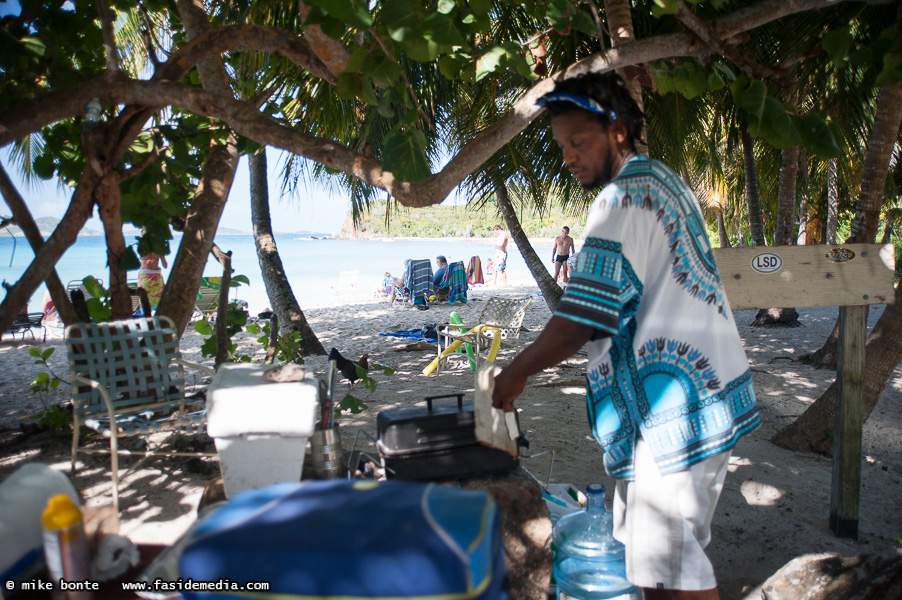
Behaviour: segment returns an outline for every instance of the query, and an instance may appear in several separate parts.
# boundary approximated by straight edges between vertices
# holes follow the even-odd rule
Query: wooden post
[[[857,539],[858,533],[860,486],[862,454],[863,396],[863,374],[865,359],[866,325],[867,306],[846,306],[840,308],[840,340],[837,367],[837,384],[836,415],[834,431],[834,449],[830,514],[830,526],[838,537]]]

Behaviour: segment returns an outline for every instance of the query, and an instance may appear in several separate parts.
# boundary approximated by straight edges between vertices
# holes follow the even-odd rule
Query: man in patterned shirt
[[[626,545],[627,579],[643,589],[645,599],[718,599],[713,568],[703,549],[710,542],[710,526],[733,448],[739,438],[757,427],[759,420],[749,367],[719,276],[696,198],[677,176],[663,164],[635,153],[644,117],[618,75],[589,74],[559,81],[554,90],[538,101],[551,115],[553,134],[573,175],[588,189],[604,186],[590,209],[582,248],[569,284],[555,312],[539,337],[496,377],[492,404],[510,412],[528,377],[573,355],[588,343],[587,399],[590,428],[603,449],[606,472],[617,479],[614,501],[615,537]]]

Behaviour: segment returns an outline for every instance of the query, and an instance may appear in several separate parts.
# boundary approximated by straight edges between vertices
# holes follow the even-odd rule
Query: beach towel
[[[428,259],[422,259],[420,260],[412,260],[409,265],[408,287],[411,291],[411,297],[414,304],[419,304],[426,305],[426,299],[435,294],[433,282],[433,275],[431,263]]]
[[[448,300],[450,304],[454,304],[458,300],[466,304],[467,300],[467,290],[468,288],[465,269],[462,260],[451,264],[449,268],[450,276],[450,290]]]
[[[470,286],[474,286],[477,284],[484,284],[484,278],[481,264],[481,260],[479,256],[472,256],[469,261],[466,272],[467,282]]]
[[[427,327],[419,329],[401,330],[389,333],[380,333],[379,336],[391,336],[414,341],[423,341],[433,343],[437,342],[438,336],[434,325],[431,329]]]

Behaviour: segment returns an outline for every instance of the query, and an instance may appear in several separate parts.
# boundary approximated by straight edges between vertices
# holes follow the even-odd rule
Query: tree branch
[[[216,28],[197,36],[183,45],[161,66],[152,79],[157,80],[178,80],[193,66],[212,56],[217,56],[227,51],[250,50],[260,51],[284,57],[312,74],[334,85],[337,83],[337,78],[312,50],[305,39],[293,33],[272,27],[256,25],[236,25]]]
[[[107,69],[107,77],[113,77],[120,72],[118,50],[115,39],[113,26],[114,16],[107,0],[98,0],[97,6],[101,23],[101,27],[105,50]]]
[[[125,170],[115,171],[115,177],[116,183],[121,183],[137,175],[155,161],[159,155],[158,149],[155,145],[152,151],[138,163]]]
[[[316,57],[320,60],[333,78],[329,79],[318,74],[321,78],[329,80],[334,86],[338,74],[344,71],[350,59],[350,55],[346,48],[338,41],[333,39],[324,33],[319,25],[307,25],[305,32],[305,38],[309,40],[311,48]],[[305,21],[310,9],[304,2],[299,2],[299,14]]]
[[[392,173],[383,170],[380,162],[334,142],[291,130],[246,103],[167,80],[176,80],[200,59],[229,50],[255,49],[285,56],[297,64],[303,56],[312,57],[306,44],[295,35],[269,27],[243,25],[217,29],[204,34],[187,43],[167,61],[151,81],[129,81],[107,82],[99,78],[51,93],[42,98],[15,106],[0,114],[0,147],[52,123],[78,115],[90,98],[99,97],[104,104],[133,104],[150,108],[172,105],[203,115],[221,119],[236,131],[260,143],[280,148],[341,171],[394,196],[405,207],[422,207],[440,203],[463,179],[525,128],[542,110],[534,101],[552,89],[554,80],[589,72],[605,72],[622,67],[680,56],[696,56],[701,48],[698,39],[685,33],[670,34],[637,40],[583,59],[550,78],[540,81],[525,93],[508,114],[481,132],[458,152],[440,173],[414,183],[396,181]],[[711,36],[728,38],[796,12],[831,7],[843,0],[766,0],[705,23],[706,29]],[[870,0],[874,3],[887,3],[891,0]],[[316,59],[325,74],[329,71]]]
[[[746,55],[742,50],[738,49],[736,41],[718,37],[705,22],[688,9],[684,0],[679,0],[679,11],[675,18],[687,30],[707,46],[711,54],[718,53],[730,60],[739,67],[759,79],[765,80],[783,86],[785,82],[785,74],[781,71],[758,63]]]
[[[154,46],[152,37],[150,32],[152,27],[151,19],[143,2],[140,2],[138,6],[144,21],[144,25],[141,30],[141,37],[150,61],[154,66],[155,71],[159,67],[160,63],[158,58],[156,55],[156,50]]]

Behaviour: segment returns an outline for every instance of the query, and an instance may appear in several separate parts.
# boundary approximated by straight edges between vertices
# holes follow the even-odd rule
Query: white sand
[[[768,442],[773,433],[803,411],[834,380],[834,373],[775,358],[794,357],[818,349],[834,325],[837,309],[800,309],[802,327],[773,329],[749,328],[755,311],[737,311],[736,318],[749,355],[764,426],[738,444],[714,522],[714,540],[709,548],[724,598],[758,597],[754,589],[791,558],[808,553],[835,552],[844,555],[892,551],[897,545],[892,538],[902,535],[902,514],[898,511],[902,482],[902,368],[898,368],[865,426],[859,541],[837,539],[828,526],[832,461],[819,455],[787,452]],[[346,415],[340,420],[345,448],[349,448],[359,430],[375,435],[375,417],[380,410],[421,403],[425,396],[458,391],[473,393],[473,375],[464,365],[427,378],[421,372],[435,354],[428,352],[396,352],[410,342],[377,334],[448,321],[450,310],[456,310],[466,323],[475,321],[487,297],[496,294],[523,296],[536,292],[534,287],[480,288],[470,293],[471,302],[465,306],[438,305],[427,311],[390,307],[373,300],[348,304],[339,296],[330,307],[310,309],[305,315],[327,350],[333,346],[354,360],[362,354],[398,369],[393,376],[375,375],[379,388],[370,396],[360,392],[369,409],[358,415]],[[521,424],[531,444],[530,453],[555,450],[552,480],[582,486],[598,480],[612,490],[612,480],[604,475],[600,449],[588,431],[582,384],[585,359],[584,354],[533,378],[519,402]],[[171,543],[193,522],[202,487],[219,473],[215,459],[191,471],[185,459],[157,458],[126,478],[122,487],[122,533],[137,542]],[[39,461],[68,470],[68,436],[16,435],[20,419],[41,410],[42,400],[27,389],[38,367],[27,353],[30,346],[58,347],[50,362],[60,375],[67,378],[65,353],[58,328],[46,343],[3,341],[0,353],[0,480],[24,462]],[[108,458],[90,456],[73,480],[89,505],[109,503]],[[550,315],[542,298],[535,298],[525,321],[524,342],[534,338]],[[192,332],[182,338],[185,359],[200,361],[200,336]],[[549,455],[522,461],[533,474],[545,479]],[[241,335],[240,344],[244,351],[262,353],[251,335]],[[306,364],[324,379],[326,358],[317,356]],[[70,394],[66,385],[44,401],[59,401]],[[869,322],[873,326],[883,307],[872,307]],[[501,366],[510,361],[511,353],[500,355]]]

